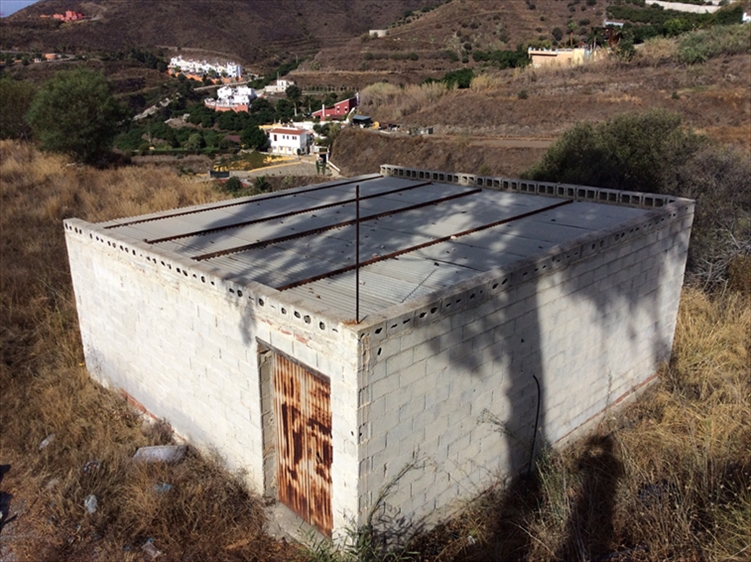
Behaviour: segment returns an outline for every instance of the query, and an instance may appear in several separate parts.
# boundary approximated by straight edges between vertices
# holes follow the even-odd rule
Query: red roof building
[[[358,105],[358,101],[357,97],[353,97],[336,103],[331,108],[324,108],[312,113],[313,117],[318,117],[323,120],[328,118],[341,119],[345,117]]]

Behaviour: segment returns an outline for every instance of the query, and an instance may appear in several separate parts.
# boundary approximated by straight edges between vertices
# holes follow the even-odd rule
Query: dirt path
[[[552,145],[555,139],[550,138],[520,137],[478,137],[462,135],[456,135],[441,134],[437,135],[431,135],[429,138],[442,141],[457,142],[462,142],[462,139],[467,139],[467,143],[471,146],[479,146],[499,148],[517,148],[540,149],[546,149]]]

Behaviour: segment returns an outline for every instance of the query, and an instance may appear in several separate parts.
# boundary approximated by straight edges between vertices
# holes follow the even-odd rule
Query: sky
[[[0,12],[4,18],[17,11],[30,5],[36,2],[38,0],[0,0]]]

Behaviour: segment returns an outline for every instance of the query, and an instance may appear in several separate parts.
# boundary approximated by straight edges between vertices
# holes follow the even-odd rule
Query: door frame
[[[274,354],[295,365],[329,386],[328,405],[329,416],[333,416],[331,409],[331,379],[326,375],[256,337],[258,347],[258,357],[261,411],[263,459],[264,497],[284,505],[280,498],[278,483],[278,475],[279,465],[278,450],[280,442],[276,409],[276,394],[274,386]],[[289,511],[327,536],[331,536],[332,529],[321,529],[313,523],[310,514],[307,518],[285,505]],[[328,491],[329,511],[333,516],[333,482],[330,482]],[[332,459],[329,468],[329,475],[333,464],[333,442],[329,436]],[[307,479],[314,477],[311,473],[312,467],[309,466],[306,475]],[[307,481],[306,486],[307,490],[311,481]],[[309,503],[312,498],[308,497],[306,499]],[[333,519],[330,524],[333,528]]]

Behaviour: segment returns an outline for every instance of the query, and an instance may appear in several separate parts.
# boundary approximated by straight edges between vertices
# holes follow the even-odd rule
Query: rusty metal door
[[[277,353],[273,353],[274,402],[276,413],[278,442],[277,457],[277,481],[279,500],[324,534],[331,536],[333,524],[331,500],[331,470],[333,455],[331,436],[330,383],[324,376],[313,373]]]

